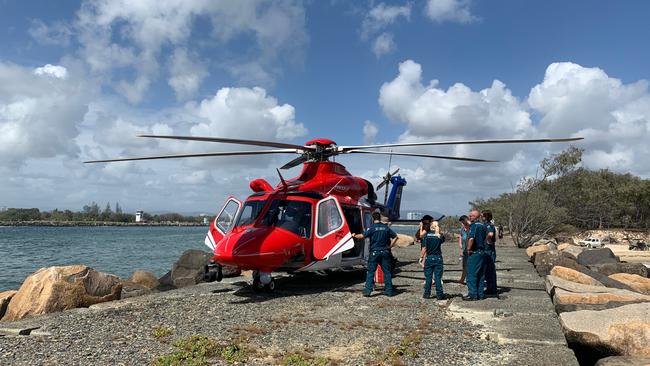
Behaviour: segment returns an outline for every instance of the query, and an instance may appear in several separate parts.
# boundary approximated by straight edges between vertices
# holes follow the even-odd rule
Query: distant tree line
[[[511,192],[487,199],[478,199],[470,204],[479,209],[492,209],[498,223],[509,228],[517,245],[523,247],[530,245],[537,237],[561,231],[571,231],[585,229],[605,229],[609,228],[642,229],[647,230],[650,226],[650,181],[630,174],[617,173],[607,170],[590,170],[580,166],[583,150],[574,146],[541,161],[536,176],[523,178]]]
[[[37,208],[31,208],[27,209],[19,208],[9,208],[4,211],[0,212],[0,221],[60,221],[77,222],[81,221],[110,222],[119,222],[126,223],[135,222],[135,214],[124,213],[119,203],[115,203],[114,209],[112,209],[110,203],[106,204],[103,211],[95,201],[83,206],[81,211],[62,210],[56,209],[49,211],[41,211]],[[144,213],[143,217],[146,222],[162,223],[167,222],[181,222],[186,223],[190,222],[201,223],[204,217],[199,216],[185,216],[177,213],[153,214]]]

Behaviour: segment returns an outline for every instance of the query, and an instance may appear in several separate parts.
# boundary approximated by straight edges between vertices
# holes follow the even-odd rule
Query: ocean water
[[[141,269],[152,272],[159,277],[166,273],[185,250],[190,249],[209,250],[204,243],[207,227],[0,227],[0,291],[18,288],[27,276],[40,268],[59,265],[84,264],[100,271],[117,275],[123,278],[129,278],[134,270]],[[392,227],[396,232],[413,235],[415,227],[396,225]]]
[[[18,288],[27,276],[40,268],[58,265],[85,264],[99,271],[110,273],[123,277],[130,277],[134,270],[139,269],[150,271],[159,276],[164,275],[183,252],[188,249],[197,249],[208,250],[204,243],[204,238],[208,230],[207,227],[0,227],[0,291]]]

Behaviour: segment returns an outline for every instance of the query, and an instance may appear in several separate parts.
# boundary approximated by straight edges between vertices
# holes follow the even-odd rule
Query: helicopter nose
[[[303,252],[303,246],[301,242],[292,238],[284,232],[275,228],[249,228],[239,233],[231,232],[216,246],[214,260],[222,264],[240,267],[243,269],[259,269],[265,271],[271,271],[280,267],[291,258]]]

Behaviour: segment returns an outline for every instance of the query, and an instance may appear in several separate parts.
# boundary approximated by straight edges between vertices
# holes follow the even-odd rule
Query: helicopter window
[[[324,236],[331,232],[336,230],[340,228],[343,224],[343,220],[337,205],[333,198],[328,200],[322,201],[318,204],[318,223],[317,232],[318,236]]]
[[[216,226],[224,233],[228,232],[232,226],[235,216],[238,211],[240,206],[238,202],[231,200],[229,200],[216,220]]]
[[[364,228],[368,228],[372,225],[373,221],[372,217],[370,212],[365,212],[364,215]]]
[[[240,226],[249,225],[253,224],[259,215],[267,200],[255,200],[253,201],[246,201],[243,207],[241,214],[237,220],[236,227]]]
[[[265,225],[278,227],[292,232],[304,238],[309,238],[311,235],[311,205],[309,202],[290,200],[276,200],[273,201],[262,222]]]

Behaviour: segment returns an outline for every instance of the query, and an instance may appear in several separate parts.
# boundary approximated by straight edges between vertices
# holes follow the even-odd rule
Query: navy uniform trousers
[[[468,289],[468,297],[475,299],[480,299],[484,298],[485,266],[487,257],[484,250],[479,250],[471,253],[468,258],[467,263],[467,274],[466,281]]]
[[[392,257],[389,250],[385,249],[386,250],[375,250],[371,251],[368,259],[366,280],[364,292],[369,295],[372,291],[374,286],[374,275],[378,265],[380,264],[384,275],[384,292],[389,295],[394,295],[394,289],[392,283]]]
[[[491,294],[497,294],[497,286],[496,263],[496,251],[492,248],[488,247],[488,248],[485,252],[485,259],[484,257],[485,265],[485,277],[486,293]]]
[[[432,279],[435,275],[435,283],[436,297],[441,299],[444,295],[442,283],[443,267],[444,269],[442,256],[438,255],[428,255],[425,259],[424,270],[425,280],[423,297],[427,298],[431,296]]]

